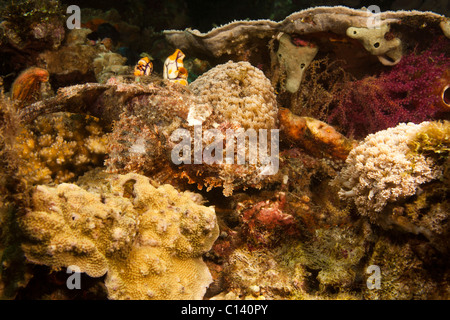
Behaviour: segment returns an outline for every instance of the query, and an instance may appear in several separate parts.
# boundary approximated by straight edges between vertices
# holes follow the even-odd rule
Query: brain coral
[[[409,146],[410,142],[414,140],[418,133],[430,123],[424,122],[420,124],[404,123],[392,128],[368,135],[364,141],[350,152],[345,166],[333,183],[341,188],[339,194],[341,198],[353,200],[362,215],[368,215],[372,220],[376,220],[377,214],[381,212],[387,204],[415,194],[419,185],[438,178],[442,175],[442,167],[437,165],[433,159],[418,153],[413,153]]]
[[[28,260],[35,263],[47,265],[55,269],[75,265],[90,276],[97,277],[107,274],[105,282],[110,299],[201,299],[212,279],[206,264],[202,260],[201,255],[210,249],[218,234],[218,230],[214,208],[201,205],[195,202],[195,195],[187,192],[180,193],[170,185],[152,186],[148,178],[141,175],[131,173],[126,175],[109,175],[106,180],[101,178],[102,174],[93,174],[90,183],[82,188],[74,184],[61,184],[55,187],[38,186],[32,197],[32,208],[20,221],[21,226],[30,241],[23,243],[23,249]]]
[[[277,107],[275,94],[270,81],[261,70],[254,67],[249,63],[244,61],[236,62],[230,61],[226,63],[215,67],[203,74],[189,85],[190,90],[198,96],[200,103],[195,107],[206,112],[212,108],[217,122],[220,123],[227,121],[233,124],[238,124],[245,129],[271,129],[275,127],[277,114]]]

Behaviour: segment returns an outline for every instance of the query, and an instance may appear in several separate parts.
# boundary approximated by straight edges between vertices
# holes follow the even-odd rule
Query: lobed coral
[[[105,283],[110,299],[201,299],[212,279],[207,266],[203,263],[201,255],[210,249],[218,234],[218,229],[214,209],[194,202],[198,197],[189,192],[181,193],[169,185],[154,187],[148,178],[137,174],[117,175],[108,176],[105,181],[104,176],[95,172],[79,181],[87,190],[73,184],[61,184],[55,187],[38,186],[33,194],[31,210],[20,219],[20,225],[28,240],[23,243],[23,249],[28,260],[38,264],[44,264],[56,269],[74,265],[92,277],[99,277],[107,273]]]
[[[354,202],[360,214],[369,216],[372,221],[376,221],[378,215],[388,203],[404,199],[415,194],[421,184],[440,178],[442,174],[442,166],[437,165],[433,159],[420,154],[412,155],[409,145],[420,131],[429,126],[428,121],[418,125],[412,123],[399,125],[367,136],[361,144],[352,150],[346,160],[346,164],[332,184],[340,187],[339,194],[341,198]]]

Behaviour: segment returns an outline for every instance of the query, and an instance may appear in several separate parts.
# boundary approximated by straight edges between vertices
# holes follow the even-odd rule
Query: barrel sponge
[[[339,194],[341,198],[354,201],[360,214],[369,216],[373,222],[377,216],[389,202],[393,202],[406,198],[415,194],[419,185],[441,177],[443,168],[432,158],[420,153],[413,153],[409,145],[411,141],[416,137],[419,132],[428,126],[430,122],[424,122],[420,124],[404,123],[392,128],[368,135],[365,140],[352,150],[346,160],[346,164],[339,174],[332,183],[340,188]]]
[[[220,123],[226,121],[236,124],[245,129],[271,129],[276,127],[277,107],[275,93],[270,81],[261,70],[257,69],[247,62],[230,62],[216,66],[199,77],[189,85],[190,90],[198,96],[199,100],[199,104],[194,108],[200,108],[208,112],[208,108],[212,108],[216,121]]]
[[[110,299],[201,299],[212,280],[211,275],[201,255],[210,249],[219,232],[213,207],[207,207],[197,202],[198,195],[187,192],[180,193],[170,185],[154,187],[146,177],[138,174],[131,173],[126,175],[117,175],[109,174],[95,182],[81,184],[84,188],[74,184],[60,184],[55,187],[38,186],[33,193],[31,210],[21,218],[20,225],[28,239],[21,245],[28,260],[34,263],[47,265],[56,270],[74,265],[91,277],[98,277],[107,273],[105,283]],[[95,184],[104,184],[101,188],[96,189]]]

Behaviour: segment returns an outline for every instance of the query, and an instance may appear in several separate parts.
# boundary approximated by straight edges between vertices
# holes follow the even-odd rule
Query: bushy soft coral
[[[346,83],[337,99],[337,105],[328,118],[329,123],[338,124],[343,131],[348,135],[360,138],[372,133],[395,126],[401,122],[412,122],[417,123],[433,119],[440,110],[437,106],[441,97],[437,95],[435,87],[443,76],[445,71],[450,68],[450,58],[446,53],[450,44],[449,39],[440,39],[427,50],[420,52],[415,51],[403,57],[401,61],[389,71],[381,73],[378,77],[370,76],[359,80]]]

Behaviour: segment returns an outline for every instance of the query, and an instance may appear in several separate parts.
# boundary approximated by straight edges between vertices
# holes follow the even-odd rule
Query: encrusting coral
[[[317,156],[326,156],[335,158],[345,160],[349,152],[356,146],[357,142],[347,138],[338,132],[331,126],[326,123],[310,117],[301,117],[294,114],[288,109],[280,108],[279,115],[280,128],[283,130],[283,136],[289,141],[302,147]]]
[[[80,180],[81,187],[74,184],[61,184],[55,187],[38,186],[32,195],[32,206],[27,214],[20,219],[20,225],[28,239],[22,246],[28,260],[35,263],[48,265],[55,269],[74,265],[93,278],[107,274],[105,281],[110,299],[201,299],[212,279],[208,269],[202,260],[201,255],[210,249],[218,234],[215,212],[213,207],[206,207],[198,203],[198,196],[189,192],[180,193],[173,187],[169,185],[154,187],[146,176],[131,173],[126,175],[106,175],[96,171]]]
[[[234,134],[243,133],[244,139],[247,132],[255,133],[255,138],[258,134],[261,140],[261,129],[266,131],[266,142],[271,140],[271,129],[277,129],[277,105],[273,88],[264,73],[247,62],[234,62],[230,61],[213,68],[206,72],[189,85],[189,89],[195,94],[196,103],[190,107],[187,119],[189,125],[195,127],[200,125],[203,131],[210,129],[214,130],[215,134],[213,138],[207,134],[202,135],[204,145],[211,145],[216,141],[221,139],[234,144],[235,136],[229,136],[229,130]],[[237,153],[245,154],[245,159],[250,158],[249,153],[256,150],[262,141],[259,141],[253,150],[249,150],[244,147],[234,153],[234,145],[232,155],[223,148],[214,152],[222,152],[222,154],[216,154],[211,158],[220,159],[211,163],[204,163],[200,166],[190,165],[183,166],[184,174],[192,181],[207,186],[208,190],[214,187],[222,186],[224,195],[231,195],[234,189],[252,187],[260,188],[266,177],[262,173],[267,166],[262,160],[260,155],[255,162],[238,163]],[[231,163],[224,160],[231,159]],[[272,142],[267,142],[269,146]]]
[[[412,154],[409,145],[419,132],[428,126],[430,122],[425,122],[418,125],[412,123],[399,125],[367,136],[363,142],[351,151],[346,160],[346,164],[333,183],[341,188],[339,192],[340,197],[354,202],[360,214],[368,216],[373,221],[377,221],[380,213],[387,204],[406,198],[415,194],[420,185],[440,178],[443,171],[442,165],[438,165],[434,159],[418,153]]]
[[[130,71],[128,66],[125,65],[127,59],[119,54],[111,52],[104,52],[106,53],[101,53],[96,57],[94,59],[92,63],[94,72],[97,80],[100,83],[106,83],[108,79],[114,76],[127,74]]]

